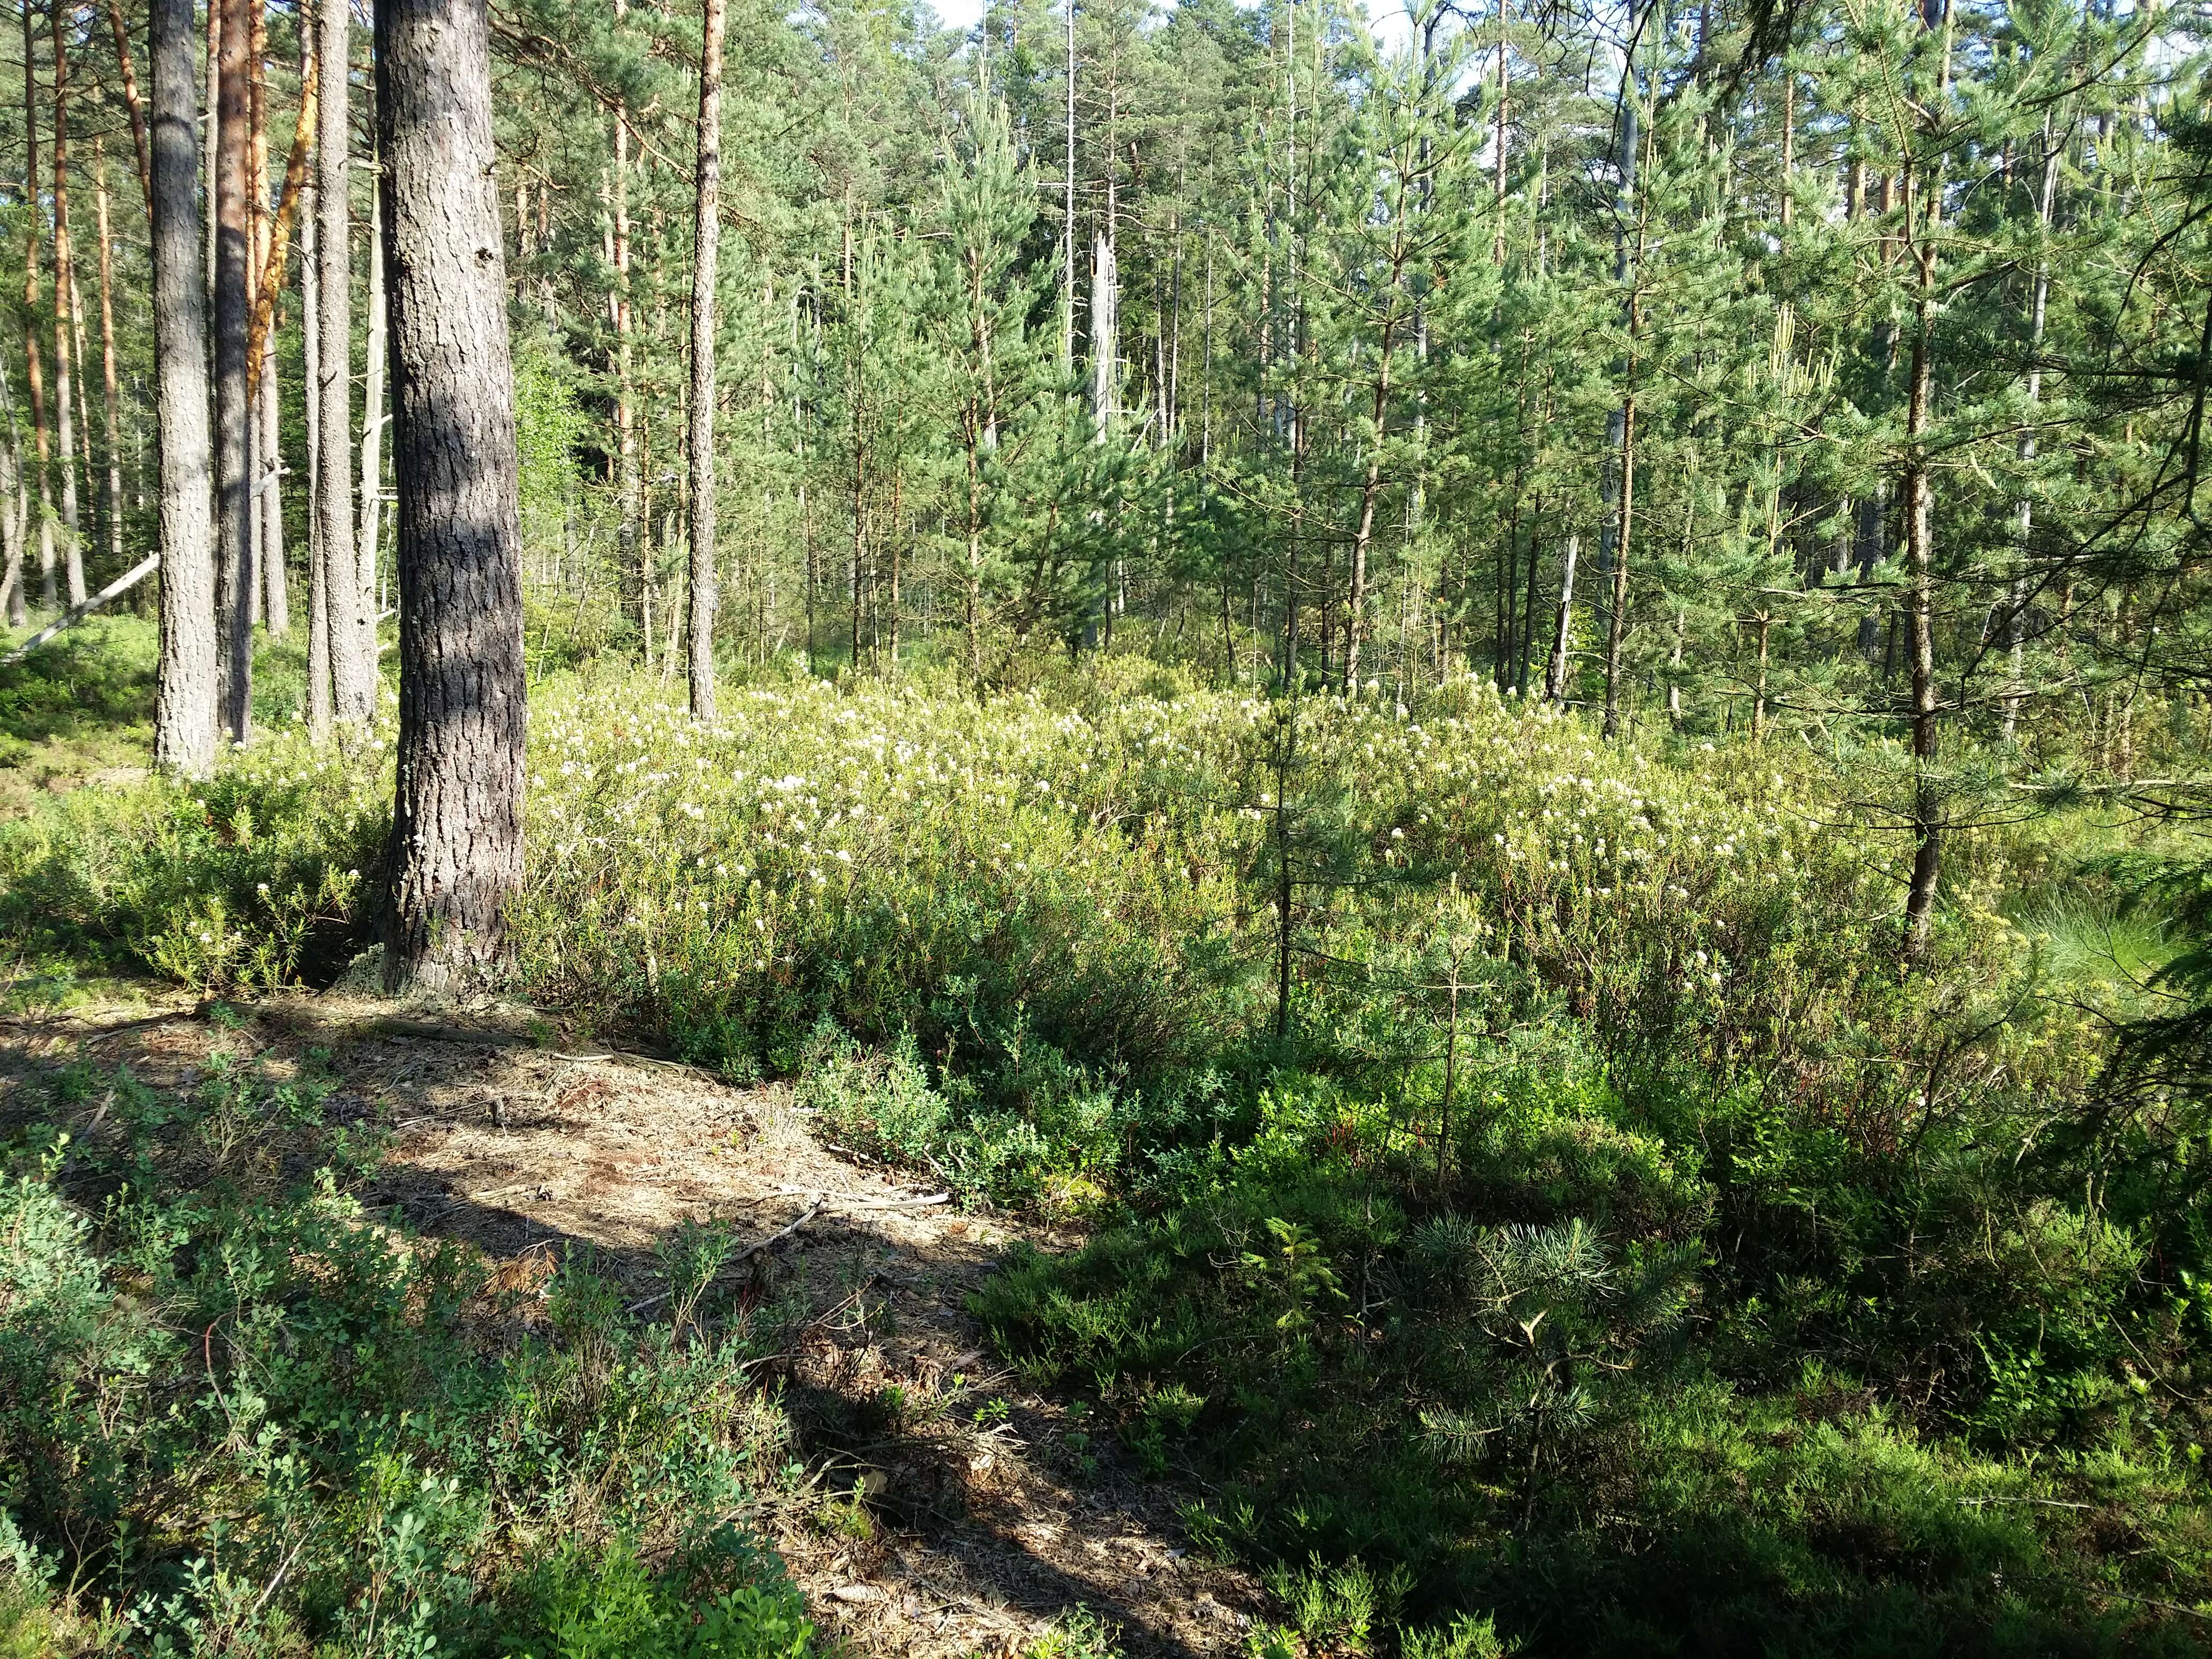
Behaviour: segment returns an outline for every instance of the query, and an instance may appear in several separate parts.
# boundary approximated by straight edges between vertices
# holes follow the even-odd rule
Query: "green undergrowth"
[[[628,1315],[618,1285],[581,1255],[495,1266],[469,1248],[410,1234],[362,1206],[380,1154],[380,1133],[333,1109],[329,1082],[312,1067],[280,1078],[239,1050],[184,1090],[152,1088],[124,1070],[76,1064],[19,1090],[10,1107],[0,1218],[0,1653],[358,1656],[730,1656],[733,1659],[803,1659],[812,1641],[797,1593],[744,1526],[798,1491],[779,1404],[746,1378],[763,1352],[745,1320],[699,1297],[682,1332]]]
[[[721,721],[698,727],[659,681],[587,667],[535,689],[528,763],[528,888],[511,912],[518,988],[574,1026],[661,1044],[736,1081],[787,1076],[830,1140],[902,1166],[958,1198],[1082,1221],[1091,1241],[1068,1257],[1017,1255],[977,1303],[998,1346],[1035,1380],[1093,1401],[1141,1468],[1202,1482],[1193,1538],[1265,1574],[1276,1605],[1255,1655],[1634,1652],[2002,1653],[2185,1650],[2212,1611],[2205,1378],[2212,1376],[2212,1127],[2203,1073],[2150,1067],[2121,1035],[2211,981],[2191,939],[2190,842],[2063,803],[1948,834],[1938,921],[1924,959],[1905,961],[1897,914],[1909,846],[1893,814],[1899,755],[1597,738],[1577,719],[1456,679],[1404,710],[1375,696],[1271,700],[1200,690],[1169,672],[1115,661],[982,702],[925,684],[763,679],[726,688]],[[273,735],[202,783],[88,787],[0,831],[0,930],[26,962],[156,974],[211,994],[326,979],[364,948],[389,814],[387,732],[337,750]]]
[[[1913,1355],[1880,1346],[1901,1310],[1873,1309],[1850,1343],[1785,1336],[1759,1299],[1727,1297],[1711,1189],[1660,1146],[1613,1125],[1618,1103],[1587,1100],[1501,1113],[1459,1140],[1470,1178],[1441,1201],[1416,1148],[1347,1112],[1279,1113],[1261,1152],[1232,1155],[1178,1202],[1109,1224],[1072,1257],[1018,1251],[973,1307],[1027,1380],[1094,1397],[1139,1466],[1200,1482],[1184,1520],[1200,1548],[1306,1583],[1306,1601],[1324,1603],[1346,1575],[1391,1589],[1360,1651],[1473,1615],[1531,1652],[1914,1654],[2197,1652],[2212,1558],[2197,1408],[2126,1386],[2118,1365],[2046,1370],[2040,1354],[1997,1378],[1976,1431],[1895,1385]],[[2029,1299],[1986,1336],[1993,1353],[2072,1315],[2119,1343],[2131,1256],[2118,1241],[2082,1241],[2050,1216],[2039,1237],[2001,1240],[2000,1252],[2039,1243],[2051,1274],[2106,1278],[2094,1312],[2070,1289],[2018,1271],[2003,1292]],[[1344,1632],[1284,1589],[1293,1652],[1341,1650]]]

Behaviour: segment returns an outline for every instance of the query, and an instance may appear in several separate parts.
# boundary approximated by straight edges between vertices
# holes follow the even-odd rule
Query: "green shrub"
[[[635,1323],[611,1283],[574,1256],[556,1268],[544,1294],[503,1289],[472,1250],[401,1231],[367,1212],[348,1189],[374,1171],[375,1152],[356,1131],[324,1125],[315,1080],[272,1085],[234,1061],[185,1095],[150,1089],[127,1073],[68,1069],[53,1079],[48,1110],[79,1127],[76,1139],[34,1121],[20,1130],[0,1194],[0,1547],[33,1607],[68,1587],[76,1607],[111,1605],[120,1621],[104,1642],[133,1652],[289,1651],[319,1641],[351,1654],[656,1653],[797,1659],[811,1639],[772,1555],[702,1527],[774,1500],[787,1431],[777,1407],[742,1381],[754,1352],[740,1332]]]

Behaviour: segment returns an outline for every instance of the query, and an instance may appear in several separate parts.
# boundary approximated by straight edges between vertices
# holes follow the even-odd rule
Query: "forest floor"
[[[544,1283],[558,1257],[580,1249],[625,1287],[634,1314],[665,1316],[667,1285],[653,1247],[686,1220],[732,1223],[744,1250],[741,1305],[773,1308],[787,1339],[756,1375],[780,1389],[823,1501],[790,1514],[774,1537],[823,1630],[866,1656],[1023,1655],[1073,1608],[1090,1608],[1127,1655],[1197,1656],[1236,1650],[1261,1601],[1249,1577],[1188,1554],[1179,1546],[1174,1484],[1140,1480],[1109,1435],[1088,1431],[1082,1407],[1030,1391],[994,1362],[966,1304],[1013,1240],[1062,1251],[1077,1237],[1002,1215],[976,1215],[814,1133],[783,1085],[733,1089],[696,1068],[637,1054],[573,1045],[526,1009],[424,1018],[374,1000],[337,992],[211,1009],[177,998],[0,1023],[0,1087],[85,1053],[157,1086],[191,1087],[218,1048],[248,1053],[274,1080],[311,1061],[337,1085],[323,1104],[327,1121],[382,1127],[390,1146],[364,1200],[423,1234],[465,1240],[482,1250],[511,1287]]]

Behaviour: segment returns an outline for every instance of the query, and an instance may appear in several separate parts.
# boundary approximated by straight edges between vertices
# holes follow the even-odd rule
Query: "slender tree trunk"
[[[216,284],[218,228],[214,201],[219,165],[218,155],[221,42],[225,0],[202,0],[205,13],[204,82],[200,127],[203,154],[202,185],[205,193],[204,302],[211,308]]]
[[[88,386],[91,376],[89,348],[87,335],[87,312],[79,270],[73,263],[70,278],[71,343],[73,353],[76,421],[81,441],[82,497],[93,521],[88,539],[97,545],[99,497],[100,492],[94,483],[94,428],[88,402]]]
[[[124,96],[132,132],[135,157],[142,188],[149,212],[153,191],[146,116],[120,0],[107,0],[106,10],[115,48]]]
[[[1348,697],[1357,690],[1364,632],[1368,564],[1382,481],[1382,451],[1388,407],[1395,337],[1392,325],[1385,322],[1370,409],[1371,427],[1361,488],[1359,516],[1351,556],[1346,600],[1347,609],[1341,690]],[[1395,301],[1395,290],[1386,303]]]
[[[288,566],[285,554],[282,502],[281,422],[275,331],[273,326],[263,344],[255,398],[256,430],[253,449],[258,476],[255,483],[258,544],[257,564],[263,574],[263,613],[270,639],[288,637],[290,623]]]
[[[218,737],[218,665],[205,329],[203,304],[193,0],[152,0],[150,64],[152,79],[151,245],[160,446],[160,645],[155,702],[155,761],[165,770],[196,776],[211,769]]]
[[[627,106],[617,107],[615,120],[615,155],[611,181],[612,251],[616,283],[610,298],[617,347],[617,387],[618,548],[626,580],[635,583],[635,611],[644,660],[649,665],[653,651],[651,604],[653,554],[649,534],[642,523],[640,443],[633,373],[633,312],[629,291],[631,254],[628,186],[629,135]],[[616,17],[627,15],[626,0],[615,0]]]
[[[522,623],[518,481],[502,234],[496,192],[486,0],[380,0],[375,22],[378,122],[385,164],[385,261],[389,271],[400,608],[400,718],[384,966],[386,990],[453,991],[492,975],[504,957],[505,906],[521,889],[526,682]]]
[[[1678,606],[1674,642],[1669,661],[1670,675],[1667,697],[1668,713],[1670,725],[1679,730],[1682,717],[1680,682],[1686,630],[1686,607]]]
[[[1914,854],[1906,909],[1906,951],[1914,961],[1924,956],[1929,943],[1942,855],[1942,817],[1935,771],[1938,753],[1938,702],[1933,649],[1932,490],[1925,446],[1932,392],[1932,251],[1923,240],[1920,252],[1921,280],[1912,344],[1903,484],[1907,549],[1911,696],[1911,733],[1914,768],[1912,808]]]
[[[40,266],[41,219],[38,133],[39,91],[35,67],[33,0],[22,0],[21,16],[25,79],[26,191],[27,234],[24,293],[27,374],[33,433],[36,479],[36,510],[43,606],[49,611],[58,608],[50,442],[38,318],[40,300]]]
[[[1641,199],[1636,185],[1641,145],[1636,78],[1632,65],[1624,76],[1620,100],[1622,144],[1619,159],[1620,190],[1617,210],[1615,279],[1622,289],[1621,307],[1628,340],[1627,356],[1620,364],[1623,398],[1610,419],[1608,436],[1614,453],[1609,464],[1604,503],[1608,517],[1601,532],[1602,569],[1610,575],[1602,732],[1608,739],[1618,733],[1621,655],[1626,629],[1629,562],[1632,551],[1636,431],[1636,342],[1640,317],[1638,292],[1644,231]],[[1635,224],[1633,252],[1629,240],[1628,223],[1632,216]]]
[[[1542,538],[1538,531],[1544,523],[1542,495],[1538,493],[1529,538],[1522,613],[1523,622],[1514,681],[1517,695],[1525,697],[1528,694],[1539,596],[1539,551]]]
[[[323,438],[319,267],[319,127],[310,126],[307,111],[302,109],[296,147],[313,143],[313,170],[305,174],[300,206],[301,261],[300,283],[302,308],[303,400],[307,491],[308,648],[307,652],[308,714],[311,739],[319,744],[331,736],[335,709],[331,657],[331,600],[326,552],[320,524],[320,481],[327,459]],[[304,86],[314,71],[317,46],[313,13],[303,4],[300,17],[301,73]],[[343,434],[349,429],[342,422],[337,430]]]
[[[362,695],[368,701],[363,717],[372,711],[377,685],[380,536],[383,511],[381,441],[386,419],[386,377],[388,359],[386,269],[383,253],[383,196],[381,165],[378,158],[376,186],[371,194],[371,219],[366,252],[368,262],[365,349],[365,379],[360,460],[359,534],[356,552],[357,568],[356,599],[361,621],[361,666]]]
[[[0,596],[8,627],[21,629],[27,623],[27,609],[24,590],[25,559],[28,517],[27,496],[21,469],[21,447],[4,355],[0,355],[0,557],[4,557],[4,569],[0,569]]]
[[[703,0],[700,110],[698,122],[690,408],[690,635],[689,672],[691,713],[697,720],[712,722],[717,714],[712,645],[718,599],[716,558],[717,502],[714,435],[720,118],[726,0]]]
[[[1553,638],[1547,674],[1545,696],[1555,703],[1565,703],[1570,665],[1570,644],[1574,585],[1580,537],[1571,532],[1566,538],[1561,556],[1561,574]]]
[[[351,273],[349,214],[349,0],[319,0],[317,9],[318,55],[321,67],[316,157],[318,235],[313,279],[317,294],[318,370],[309,393],[317,406],[322,454],[314,477],[314,512],[326,597],[333,719],[339,722],[363,726],[373,716],[376,679],[372,584],[362,580],[357,564],[349,455]],[[368,480],[373,429],[363,437],[364,480]],[[381,386],[377,341],[372,343],[371,378]],[[365,504],[374,494],[365,481]]]
[[[1757,644],[1756,671],[1752,731],[1752,740],[1754,745],[1763,743],[1766,726],[1767,686],[1771,614],[1762,610],[1755,617]]]
[[[120,405],[112,299],[112,247],[103,143],[95,139],[95,198],[99,240],[98,276],[106,438],[106,495],[111,558],[116,568],[122,568],[124,508],[121,463]]]
[[[2017,506],[2015,531],[2022,570],[2012,582],[2007,614],[2008,684],[2005,697],[2002,740],[2008,746],[2016,741],[2019,714],[2026,696],[2024,676],[2024,611],[2028,588],[2025,572],[2033,526],[2033,509],[2025,475]],[[2040,246],[2030,307],[2028,349],[2030,360],[2025,392],[2032,419],[2039,404],[2041,374],[2039,354],[2045,327],[2051,272],[2047,247]],[[2051,123],[2046,113],[2042,135],[2045,155],[2039,204],[2038,226],[2039,243],[2047,240],[2055,203],[2059,152],[2051,141]],[[2019,439],[2018,453],[2024,476],[2037,453],[2037,437],[2032,428]]]
[[[280,397],[276,345],[277,318],[274,303],[286,257],[270,199],[268,64],[265,3],[252,0],[252,125],[253,283],[258,325],[250,372],[254,380],[253,487],[256,493],[258,549],[255,561],[261,577],[263,613],[270,639],[286,637],[289,631],[289,576],[283,537]]]
[[[1065,11],[1065,170],[1063,182],[1064,209],[1062,234],[1060,368],[1064,380],[1073,374],[1076,250],[1076,173],[1077,158],[1076,90],[1078,63],[1076,51],[1076,0],[1062,0]]]
[[[229,741],[243,744],[250,737],[252,668],[252,599],[256,586],[252,559],[249,367],[251,249],[248,205],[250,26],[246,13],[257,0],[215,0],[222,13],[218,64],[216,167],[214,191],[217,237],[214,315],[215,506],[217,545],[216,611],[222,642],[221,727]]]
[[[1606,664],[1603,736],[1616,736],[1619,726],[1621,668],[1629,586],[1629,562],[1632,538],[1637,404],[1632,390],[1622,404],[1618,485],[1611,564],[1611,586]]]
[[[82,560],[73,380],[72,301],[75,286],[67,194],[67,64],[63,6],[51,8],[54,57],[54,127],[52,146],[54,215],[56,400],[61,474],[61,507],[64,538],[63,553],[69,602],[72,607],[82,604],[87,597]]]
[[[260,484],[266,456],[260,421],[262,368],[260,344],[252,332],[252,314],[262,283],[265,258],[264,234],[266,201],[264,106],[262,60],[267,15],[262,0],[246,0],[245,27],[248,33],[246,60],[246,222],[248,324],[246,434],[246,439],[250,583],[246,594],[249,629],[260,626],[264,620],[265,551],[264,548]]]

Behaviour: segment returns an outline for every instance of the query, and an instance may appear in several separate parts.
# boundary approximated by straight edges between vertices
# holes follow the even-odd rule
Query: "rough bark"
[[[378,121],[383,156],[399,583],[400,722],[384,966],[387,990],[449,991],[489,975],[501,958],[506,903],[521,887],[526,673],[521,609],[518,483],[503,245],[495,185],[486,0],[381,0],[376,13]]]
[[[366,723],[374,713],[375,674],[374,605],[357,569],[349,460],[351,268],[349,232],[349,0],[320,0],[317,20],[321,77],[316,171],[319,236],[313,278],[318,290],[319,372],[313,395],[317,404],[323,451],[314,484],[319,555],[325,580],[333,717],[340,722]]]
[[[712,647],[718,597],[715,539],[717,507],[714,442],[720,113],[726,11],[725,0],[704,0],[691,320],[691,371],[690,404],[690,702],[694,719],[711,722],[717,714]]]
[[[216,97],[217,137],[214,185],[216,250],[214,301],[215,513],[217,550],[216,614],[221,644],[221,730],[234,744],[250,737],[252,662],[252,601],[255,591],[249,470],[251,400],[248,354],[250,327],[248,184],[249,0],[215,0],[221,11]]]
[[[187,775],[203,775],[212,766],[217,739],[217,661],[205,332],[202,291],[193,0],[152,0],[150,54],[152,79],[151,250],[161,481],[159,544],[165,566],[161,584],[155,744],[157,767]]]

